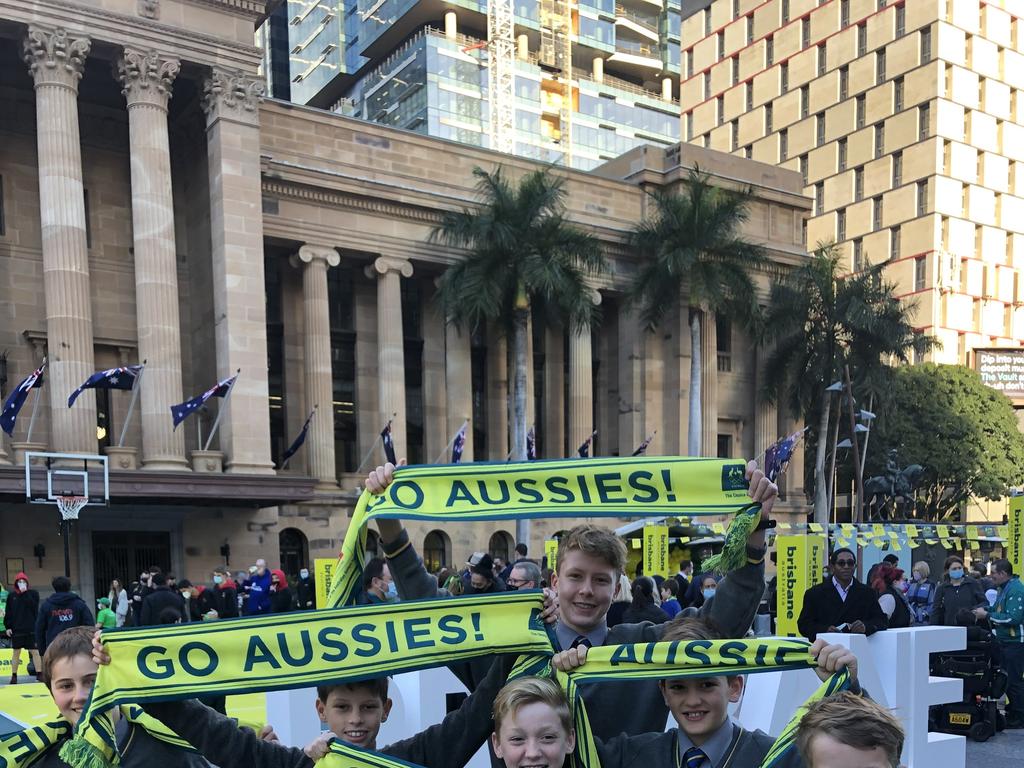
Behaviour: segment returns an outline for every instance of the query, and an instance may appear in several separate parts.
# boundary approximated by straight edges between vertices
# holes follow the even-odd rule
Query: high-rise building
[[[900,295],[918,302],[916,324],[942,344],[929,357],[939,362],[972,363],[971,349],[1024,345],[1024,102],[1024,4],[953,0],[921,2],[874,0],[718,0],[684,5],[682,29],[682,130],[685,140],[800,171],[815,208],[806,223],[806,244],[836,240],[849,271],[886,261],[885,276],[897,284]]]
[[[418,0],[290,0],[287,4],[291,101],[325,107],[371,121],[486,148],[504,149],[523,156],[588,170],[641,144],[673,145],[679,140],[680,0],[515,0],[502,7],[487,0],[447,3]],[[503,28],[495,20],[504,8],[512,22]],[[500,65],[508,67],[509,77],[497,76]]]

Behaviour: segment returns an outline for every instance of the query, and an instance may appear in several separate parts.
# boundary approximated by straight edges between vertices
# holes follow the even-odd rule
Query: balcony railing
[[[616,4],[615,9],[616,16],[630,20],[646,28],[655,33],[658,33],[658,18],[644,15],[635,10],[627,8],[620,4]]]

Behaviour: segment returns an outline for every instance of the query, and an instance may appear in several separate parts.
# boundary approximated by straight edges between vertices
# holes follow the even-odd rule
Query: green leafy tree
[[[711,447],[702,445],[701,378],[701,321],[705,312],[724,312],[742,326],[751,327],[758,313],[756,292],[749,272],[766,261],[765,249],[741,237],[740,230],[749,217],[750,192],[730,190],[711,184],[707,176],[694,166],[679,192],[659,190],[653,193],[654,211],[633,230],[630,242],[642,261],[629,298],[639,306],[641,321],[650,329],[656,328],[668,313],[685,301],[688,308],[691,345],[688,454],[698,456]]]
[[[447,269],[440,281],[440,292],[448,321],[466,329],[484,328],[489,321],[500,325],[511,338],[513,366],[512,413],[509,427],[513,461],[526,459],[527,331],[532,307],[538,306],[537,318],[557,318],[576,332],[589,328],[596,314],[588,279],[607,269],[598,239],[568,221],[565,210],[565,178],[542,169],[528,174],[513,184],[500,166],[491,173],[475,167],[480,206],[446,214],[430,238],[465,251],[465,256]]]
[[[888,449],[895,448],[900,466],[918,464],[925,468],[917,492],[916,517],[936,521],[952,519],[970,497],[994,500],[1004,497],[1011,486],[1019,486],[1024,480],[1024,436],[1020,431],[1012,404],[1005,395],[984,385],[978,373],[963,366],[925,364],[896,370],[891,380],[892,387],[880,401],[879,416],[867,462],[868,473],[882,474]]]
[[[914,329],[910,321],[916,305],[896,299],[893,286],[882,279],[881,265],[844,277],[839,268],[839,253],[833,244],[820,244],[807,262],[773,285],[770,305],[765,318],[764,340],[775,344],[766,362],[764,394],[773,399],[781,394],[793,414],[818,427],[809,437],[809,444],[815,447],[814,480],[814,521],[828,524],[828,486],[825,467],[830,422],[833,408],[833,393],[825,390],[831,383],[842,378],[843,368],[849,364],[856,396],[869,399],[884,391],[891,364],[910,362],[916,352],[925,353],[934,343]]]

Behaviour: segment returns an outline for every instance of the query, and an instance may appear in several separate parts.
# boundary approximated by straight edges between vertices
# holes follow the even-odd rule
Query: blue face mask
[[[957,580],[963,578],[965,572],[961,569],[950,569],[949,573],[950,579]]]
[[[397,588],[393,581],[388,583],[386,592],[386,596],[389,601],[397,601],[398,597]]]
[[[714,597],[716,590],[715,588],[705,588],[702,592],[704,599],[708,600]]]
[[[220,584],[224,582],[223,576],[219,575],[214,575],[213,580],[215,584]]]

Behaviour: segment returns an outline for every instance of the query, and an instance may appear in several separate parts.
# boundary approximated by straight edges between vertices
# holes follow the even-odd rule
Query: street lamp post
[[[863,490],[862,465],[860,451],[855,442],[853,449],[855,479],[856,483],[856,498],[854,516],[854,523],[860,523],[863,519]],[[848,365],[844,365],[844,374],[851,434],[851,439],[855,439],[857,428],[851,379]]]

